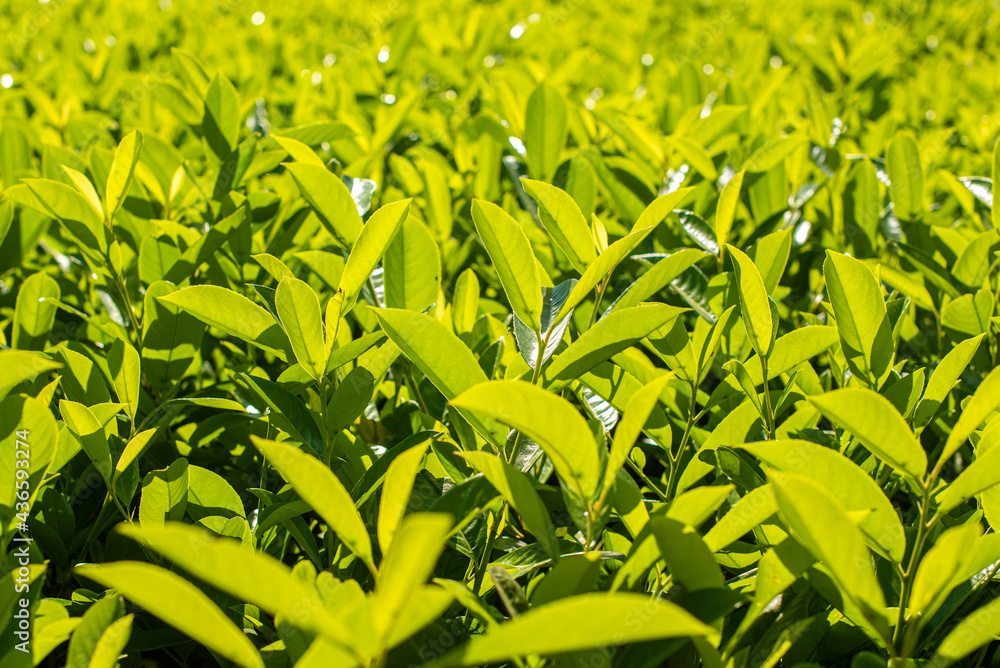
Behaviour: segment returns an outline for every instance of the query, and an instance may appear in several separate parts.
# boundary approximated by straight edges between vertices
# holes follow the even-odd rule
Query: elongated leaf
[[[416,476],[419,471],[429,443],[425,443],[411,448],[395,458],[389,465],[383,482],[377,529],[378,540],[383,553],[388,553],[400,523],[403,519]]]
[[[107,587],[119,590],[124,596],[188,636],[237,664],[249,668],[264,668],[264,662],[252,643],[204,593],[179,576],[164,569],[145,563],[123,561],[107,564],[85,564],[73,568],[77,574]]]
[[[383,262],[386,305],[393,308],[400,308],[422,312],[438,300],[438,293],[441,288],[441,266],[438,248],[433,236],[426,226],[414,217],[409,215],[403,223],[395,238],[386,250]]]
[[[207,582],[242,601],[251,602],[270,614],[281,614],[286,621],[302,628],[327,635],[344,643],[349,642],[349,635],[345,626],[326,610],[315,591],[303,585],[286,566],[267,554],[248,549],[239,542],[228,538],[214,536],[203,529],[176,522],[169,522],[164,525],[152,526],[118,525],[117,531],[158,553],[200,580]]]
[[[351,551],[374,572],[374,566],[370,537],[349,493],[334,473],[319,460],[292,446],[252,436],[252,443],[266,459],[292,486],[302,499],[306,501],[323,519]]]
[[[70,431],[80,438],[84,450],[98,472],[109,486],[113,469],[107,436],[101,422],[88,406],[67,400],[61,400],[59,404],[60,413]]]
[[[104,227],[103,220],[86,198],[74,189],[60,182],[44,179],[22,179],[22,183],[27,187],[30,205],[46,214],[63,222],[69,233],[87,248],[94,248],[102,254],[107,251],[108,242]],[[18,186],[4,192],[6,198],[11,196]]]
[[[931,375],[914,415],[914,425],[918,428],[924,427],[934,416],[940,406],[964,372],[978,348],[984,335],[978,335],[961,342],[957,345],[941,359]]]
[[[829,420],[851,432],[873,453],[894,467],[918,479],[922,479],[927,467],[926,454],[903,418],[889,400],[874,391],[862,388],[847,388],[808,398]]]
[[[886,167],[890,182],[890,191],[895,213],[901,220],[908,221],[916,220],[920,216],[923,206],[923,173],[918,149],[915,139],[908,133],[903,132],[896,135],[889,147],[886,157]]]
[[[27,278],[21,285],[17,295],[14,317],[12,342],[14,347],[26,350],[43,350],[54,323],[56,311],[56,303],[60,300],[61,292],[58,283],[46,273],[38,272]]]
[[[473,219],[478,233],[492,261],[514,313],[536,331],[540,328],[540,320],[542,308],[541,285],[535,258],[528,240],[519,224],[502,209],[494,204],[480,200],[474,200],[472,206]]]
[[[705,543],[713,553],[720,551],[727,547],[776,513],[778,509],[773,489],[770,485],[763,485],[749,491],[720,519],[711,528],[705,535]]]
[[[373,624],[378,644],[384,644],[395,627],[402,625],[401,615],[419,588],[429,579],[438,560],[446,545],[446,538],[453,525],[453,517],[446,513],[416,513],[404,519],[383,561],[377,584],[373,608]]]
[[[653,228],[643,228],[635,231],[615,242],[605,249],[595,261],[589,265],[560,309],[556,320],[560,320],[590,295],[596,286],[609,278],[619,263],[632,252],[637,245],[651,232]]]
[[[525,525],[543,546],[553,559],[559,559],[560,552],[548,511],[528,476],[492,454],[484,452],[466,452],[461,455],[484,475],[489,482],[510,504],[520,516]]]
[[[1000,598],[995,598],[965,617],[954,627],[941,643],[931,661],[934,666],[940,666],[944,668],[964,658],[981,647],[993,641],[995,636],[1000,634]]]
[[[862,536],[838,502],[818,484],[803,476],[783,472],[770,476],[780,513],[796,540],[829,569],[842,595],[855,601],[867,619],[887,636],[888,618],[884,596],[876,578],[870,555],[865,547]]]
[[[824,273],[844,352],[853,371],[864,379],[876,390],[880,387],[889,373],[894,353],[890,323],[882,295],[873,273],[864,263],[828,249],[824,267]]]
[[[563,252],[577,271],[583,274],[589,265],[597,259],[594,241],[586,220],[573,198],[565,191],[543,182],[522,178],[521,182],[524,189],[538,204],[539,216],[548,233]]]
[[[141,379],[141,362],[138,352],[129,344],[119,337],[112,345],[108,355],[108,365],[119,402],[125,405],[129,416],[134,419],[138,410]]]
[[[567,111],[565,102],[560,93],[547,83],[543,82],[534,90],[529,98],[525,118],[525,146],[532,171],[540,179],[547,182],[551,181],[556,169],[566,136]]]
[[[664,288],[696,262],[706,256],[705,252],[695,249],[684,249],[668,255],[661,255],[654,265],[639,277],[613,304],[609,310],[629,307],[645,301]]]
[[[160,301],[176,306],[198,319],[231,335],[253,344],[284,359],[292,357],[291,347],[287,337],[274,317],[267,311],[236,292],[221,287],[209,285],[199,285],[184,288],[160,297]]]
[[[613,312],[588,330],[552,361],[545,373],[546,380],[559,388],[643,338],[665,327],[687,309],[656,303],[650,303]]]
[[[608,494],[621,468],[650,417],[666,385],[673,377],[669,374],[664,375],[649,382],[631,396],[626,406],[623,417],[617,426],[603,478],[602,497]]]
[[[947,513],[966,500],[1000,483],[1000,448],[993,447],[982,454],[937,495],[937,501],[940,513]]]
[[[541,447],[552,460],[556,470],[567,483],[573,486],[584,499],[592,499],[600,482],[600,460],[594,438],[584,419],[569,402],[556,395],[523,381],[487,381],[473,386],[451,401],[453,405],[500,421],[522,432]]]
[[[715,631],[675,604],[659,599],[650,599],[647,595],[619,593],[614,594],[594,593],[561,599],[532,610],[507,623],[497,626],[478,639],[446,656],[434,665],[439,668],[450,666],[481,666],[531,654],[552,655],[587,649],[647,640],[682,637],[703,637]]]
[[[136,130],[123,137],[115,152],[114,158],[108,176],[105,192],[105,206],[104,213],[106,221],[111,221],[122,205],[130,189],[135,169],[140,157],[143,135]]]
[[[298,363],[315,379],[323,378],[326,366],[327,350],[324,338],[323,322],[319,300],[315,292],[307,283],[293,277],[285,277],[280,281],[275,294],[275,306],[279,320],[287,336]]]
[[[974,431],[1000,404],[1000,367],[994,369],[980,384],[972,398],[966,405],[960,417],[949,435],[936,467],[938,469],[965,443]]]
[[[913,584],[913,589],[906,617],[921,617],[923,623],[928,623],[950,590],[959,583],[955,581],[956,575],[965,571],[965,564],[975,557],[975,544],[982,531],[975,525],[959,525],[942,533],[921,560]]]
[[[729,241],[744,178],[745,171],[740,171],[735,174],[726,184],[721,193],[717,204],[716,215],[714,222],[714,230],[717,241],[720,247],[724,247]]]
[[[541,338],[526,324],[518,317],[514,315],[514,332],[519,351],[524,359],[533,370],[540,362],[543,366],[554,352],[562,340],[572,314],[568,312],[561,320],[554,320],[556,315],[577,283],[576,279],[569,279],[552,288],[542,287],[543,307],[541,317]]]
[[[782,440],[754,443],[740,446],[769,466],[782,471],[803,475],[823,487],[842,504],[845,511],[870,511],[869,515],[858,524],[869,545],[878,552],[901,564],[904,555],[906,543],[903,527],[892,504],[877,483],[855,463],[835,450],[802,440]]]
[[[341,276],[336,298],[342,302],[340,313],[345,314],[351,309],[359,293],[399,230],[409,213],[410,199],[390,203],[378,209],[366,223],[354,244]]]
[[[770,353],[773,342],[772,335],[774,324],[766,290],[756,266],[743,252],[727,243],[726,248],[732,258],[736,276],[741,313],[748,337],[755,351],[761,356],[766,358]]]
[[[67,668],[87,668],[100,638],[106,629],[122,614],[124,608],[120,596],[109,596],[93,603],[84,614],[70,639],[66,662]]]
[[[89,668],[115,668],[131,636],[132,626],[134,615],[129,614],[113,622],[103,631],[96,644],[88,664]]]
[[[313,208],[325,228],[342,247],[350,250],[363,229],[363,223],[351,194],[344,183],[322,165],[299,162],[284,165],[295,182],[304,198]]]

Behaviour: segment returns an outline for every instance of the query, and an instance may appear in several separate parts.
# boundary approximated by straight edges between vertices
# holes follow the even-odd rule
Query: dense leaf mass
[[[1000,373],[997,186],[1000,176],[996,3],[626,2],[619,0],[317,2],[0,0],[0,512],[0,666],[489,667],[528,668],[702,666],[710,668],[996,665],[1000,628]]]

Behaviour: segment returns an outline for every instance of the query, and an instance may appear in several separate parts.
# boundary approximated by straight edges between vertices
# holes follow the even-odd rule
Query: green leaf
[[[935,471],[939,470],[966,441],[979,426],[1000,404],[1000,366],[989,373],[976,390],[971,399],[965,406],[962,413],[948,437],[947,441],[936,466]]]
[[[559,159],[566,137],[567,115],[566,103],[558,91],[544,82],[536,87],[529,98],[525,118],[525,145],[528,155],[528,161],[533,173],[543,181],[550,182],[559,163]]]
[[[890,182],[889,190],[895,214],[901,221],[911,221],[919,219],[923,206],[923,174],[918,147],[911,133],[901,132],[895,136],[890,145],[886,157],[886,167]]]
[[[120,598],[115,594],[94,602],[85,612],[70,639],[66,662],[66,668],[87,668],[90,664],[90,660],[103,633],[116,619],[122,615],[124,607]]]
[[[521,518],[525,526],[543,546],[551,558],[558,560],[560,551],[549,512],[532,483],[531,478],[496,456],[485,452],[465,452],[460,454],[483,474],[490,483],[510,504]]]
[[[487,377],[469,348],[441,323],[428,315],[403,310],[386,308],[373,311],[380,325],[390,339],[420,370],[447,399],[451,400],[473,385],[486,381]],[[499,425],[490,420],[482,421],[472,414],[463,411],[462,415],[482,435],[499,449],[505,441],[506,433]]]
[[[17,295],[14,316],[12,343],[14,347],[26,350],[40,350],[44,348],[55,320],[56,304],[61,299],[61,292],[58,283],[46,273],[38,272],[28,277],[21,285]]]
[[[874,389],[881,387],[890,372],[894,353],[891,327],[882,294],[874,275],[864,263],[842,254],[828,250],[824,266],[824,273],[844,353],[852,370]]]
[[[658,303],[651,303],[614,311],[596,323],[553,360],[545,372],[546,381],[554,388],[561,388],[579,376],[638,341],[667,326],[688,309]]]
[[[672,378],[671,374],[665,374],[646,384],[629,398],[622,418],[617,426],[604,474],[601,495],[603,499],[608,494],[619,472],[651,415],[666,385]]]
[[[677,278],[697,261],[707,256],[703,251],[689,248],[664,256],[637,279],[626,290],[612,305],[611,309],[626,308],[647,300]]]
[[[93,463],[95,468],[110,488],[113,466],[106,433],[101,423],[89,407],[72,401],[62,400],[59,404],[60,413],[67,426],[80,440],[84,450]]]
[[[33,207],[51,217],[60,220],[69,232],[84,248],[97,250],[102,256],[108,250],[108,241],[102,218],[85,197],[74,189],[62,183],[46,179],[21,179],[29,192],[25,194],[33,203]],[[18,188],[16,186],[3,193],[8,197]]]
[[[175,522],[157,526],[119,524],[116,530],[123,535],[162,555],[191,575],[225,592],[241,601],[250,602],[270,614],[279,615],[295,626],[328,636],[342,643],[349,644],[350,636],[344,624],[327,611],[313,588],[305,586],[286,566],[267,554],[246,548],[238,541],[223,537],[216,537],[201,528]]]
[[[991,218],[994,230],[1000,228],[1000,139],[995,144],[993,153],[992,166],[992,201],[998,205],[991,207]]]
[[[724,515],[711,527],[704,537],[705,543],[713,553],[723,550],[774,515],[777,511],[777,505],[774,495],[773,488],[769,485],[762,485],[751,490],[747,493]]]
[[[377,528],[377,535],[383,554],[388,553],[398,528],[404,516],[416,477],[420,470],[429,442],[425,442],[407,450],[395,458],[389,465],[383,481]]]
[[[541,447],[550,458],[561,478],[575,489],[583,499],[591,500],[597,492],[601,477],[600,460],[597,444],[585,420],[569,402],[559,396],[523,381],[500,380],[483,382],[473,386],[450,401],[457,407],[498,420],[522,432]]]
[[[937,494],[936,499],[939,513],[946,514],[966,500],[1000,483],[1000,448],[992,447],[980,455],[949,484]],[[941,462],[947,461],[942,457]]]
[[[644,228],[635,231],[611,244],[588,266],[559,311],[555,321],[559,321],[591,294],[594,289],[603,281],[607,280],[621,261],[631,253],[635,248],[651,232],[653,228]]]
[[[241,120],[238,95],[233,85],[223,73],[217,73],[205,91],[204,110],[201,131],[207,144],[219,160],[225,161],[236,148]]]
[[[141,361],[138,353],[130,344],[119,338],[114,341],[108,353],[107,361],[119,403],[124,405],[130,417],[134,420],[138,410],[141,379]]]
[[[340,313],[345,315],[352,308],[362,288],[368,281],[370,276],[409,214],[411,200],[407,199],[384,205],[372,215],[362,229],[353,246],[343,271],[335,298],[341,302]]]
[[[977,609],[963,618],[950,632],[941,643],[931,661],[934,666],[946,667],[965,657],[983,646],[993,641],[996,635],[1000,634],[1000,598],[996,598]]]
[[[534,330],[539,331],[542,307],[541,284],[535,257],[528,240],[519,223],[497,205],[481,200],[472,200],[472,215],[476,229],[490,257],[514,313]]]
[[[755,384],[752,379],[745,366],[738,359],[733,359],[723,365],[724,370],[733,375],[739,386],[761,416],[765,420],[767,419],[764,409],[761,404],[761,400],[755,388]],[[758,376],[762,376],[762,371]]]
[[[539,364],[545,364],[561,342],[569,324],[571,313],[567,313],[561,320],[555,320],[555,315],[562,310],[561,308],[577,283],[576,279],[569,279],[556,286],[542,288],[542,308],[540,337],[515,315],[514,320],[514,335],[521,356],[532,370]]]
[[[740,446],[770,467],[783,471],[803,475],[823,487],[842,504],[846,512],[871,511],[858,525],[868,543],[873,549],[898,563],[902,562],[907,544],[903,527],[892,504],[877,483],[861,468],[850,459],[837,451],[806,441],[790,439],[781,439],[776,441],[759,442]]]
[[[495,627],[467,645],[454,651],[433,665],[437,668],[452,666],[480,666],[506,661],[515,657],[537,654],[547,656],[580,650],[660,639],[709,636],[717,633],[676,604],[642,594],[616,593],[593,593],[569,597],[535,608],[513,620]]]
[[[291,348],[287,337],[276,320],[269,312],[234,291],[212,285],[198,285],[184,288],[160,297],[160,301],[177,307],[205,323],[217,328],[230,335],[253,344],[284,359],[291,358]]]
[[[319,300],[315,292],[307,283],[293,277],[285,277],[280,281],[275,294],[275,306],[279,320],[288,338],[297,361],[314,379],[318,380],[324,376],[327,359],[327,348],[324,338],[323,321]]]
[[[915,412],[913,423],[916,428],[923,428],[931,421],[942,403],[947,397],[964,372],[978,348],[983,337],[981,334],[962,341],[944,356],[934,369]]]
[[[745,171],[740,170],[727,183],[720,194],[717,205],[716,214],[713,227],[717,241],[720,247],[724,247],[729,241],[744,178]]]
[[[666,562],[670,574],[690,592],[723,587],[723,578],[721,570],[713,558],[711,551],[697,531],[674,519],[654,515],[649,521],[649,527],[653,534],[662,557]]]
[[[567,192],[546,183],[521,177],[521,183],[526,193],[538,203],[539,216],[546,230],[558,246],[566,255],[572,265],[582,275],[589,265],[597,259],[595,244],[587,222],[575,201]]]
[[[401,625],[401,616],[418,588],[430,578],[438,559],[445,548],[447,537],[453,526],[453,517],[445,513],[416,513],[404,519],[382,563],[373,602],[373,626],[380,647],[385,645],[394,627]]]
[[[867,388],[846,388],[808,398],[830,421],[854,434],[866,448],[895,468],[908,474],[917,480],[921,480],[926,472],[927,462],[926,454],[901,415],[887,398]]]
[[[731,245],[725,245],[732,258],[736,276],[741,313],[747,334],[752,346],[759,356],[766,358],[769,354],[773,343],[772,334],[774,327],[768,295],[756,266],[743,252]]]
[[[253,436],[250,440],[266,459],[292,486],[302,499],[310,505],[353,553],[374,572],[375,568],[369,534],[364,522],[358,513],[349,493],[334,473],[319,460],[290,445],[267,440]]]
[[[176,574],[150,564],[126,561],[105,564],[87,564],[76,566],[73,571],[80,576],[94,581],[106,587],[116,589],[127,598],[183,633],[220,655],[246,668],[264,668],[264,663],[253,644],[204,593]]]
[[[772,472],[770,477],[781,516],[796,540],[828,568],[842,596],[854,601],[866,618],[884,637],[888,637],[888,614],[882,590],[876,578],[870,554],[866,548],[861,533],[837,501],[818,484],[803,476],[784,472]]]
[[[471,267],[461,273],[455,283],[452,305],[452,315],[455,332],[461,334],[472,331],[478,316],[480,301],[480,284],[475,272]]]
[[[89,668],[117,668],[119,658],[124,652],[126,646],[130,640],[134,615],[129,614],[113,622],[106,628],[97,641],[89,661]]]
[[[936,539],[934,544],[921,559],[915,577],[906,617],[921,617],[921,626],[929,622],[952,589],[960,583],[955,578],[965,570],[965,564],[975,556],[975,544],[982,532],[977,525],[959,525],[946,530]]]
[[[188,461],[183,458],[179,458],[165,469],[150,471],[143,480],[139,514],[139,518],[144,527],[160,524],[169,521],[180,521],[185,515],[189,490]]]
[[[385,301],[387,306],[421,312],[437,302],[441,284],[441,266],[437,244],[427,227],[413,216],[409,216],[403,223],[395,238],[386,250],[383,261],[384,271]]]
[[[351,194],[344,183],[334,174],[324,167],[319,165],[297,162],[284,164],[302,195],[311,206],[327,231],[345,249],[351,249],[363,228],[363,223]]]
[[[106,221],[111,221],[123,204],[130,189],[135,169],[140,157],[143,136],[137,129],[123,137],[117,148],[108,176],[105,192],[105,200],[104,215]]]

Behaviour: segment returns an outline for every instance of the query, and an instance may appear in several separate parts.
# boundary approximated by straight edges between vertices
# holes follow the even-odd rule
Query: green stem
[[[544,358],[544,353],[549,342],[550,332],[547,332],[543,341],[540,331],[534,332],[537,341],[542,342],[538,350],[530,383],[533,385],[537,384],[541,374],[541,370]],[[515,439],[514,445],[509,457],[504,456],[507,463],[511,463],[512,459],[518,451],[523,439],[523,434],[521,430],[518,430]]]
[[[912,585],[920,561],[921,553],[930,527],[936,519],[936,515],[932,522],[927,521],[930,491],[936,479],[935,473],[925,482],[920,508],[920,517],[916,539],[905,571],[900,572],[901,582],[900,600],[896,626],[893,633],[892,642],[894,646],[899,644],[903,627],[906,619],[906,611],[912,591]],[[902,656],[905,663],[906,655],[905,650]]]
[[[473,594],[478,596],[489,560],[502,518],[507,506],[507,502],[503,500],[500,510],[495,516],[494,522],[488,527],[487,534],[487,542],[485,546],[478,565],[476,569],[473,585]],[[467,610],[465,618],[465,633],[467,635],[471,627],[472,617],[471,611]]]
[[[668,499],[667,495],[657,487],[630,458],[626,457],[625,461],[647,486],[651,488],[656,495],[663,501],[667,501]],[[602,505],[600,502],[598,505]]]
[[[684,432],[676,455],[670,457],[671,466],[667,492],[667,502],[671,501],[675,495],[679,481],[680,465],[685,451],[689,442],[695,420],[697,393],[697,385],[693,380],[690,385],[691,389],[691,396],[689,410]]]
[[[609,279],[606,278],[600,285],[598,288],[593,309],[589,319],[587,329],[589,330],[595,321],[598,310],[606,289]]]
[[[765,428],[767,429],[769,439],[773,440],[775,437],[775,418],[770,398],[768,376],[768,368],[766,356],[760,356],[763,382],[763,399],[765,408],[766,420]]]

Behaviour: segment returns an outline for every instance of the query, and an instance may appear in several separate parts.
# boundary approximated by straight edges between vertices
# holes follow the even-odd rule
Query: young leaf
[[[864,263],[845,255],[828,250],[824,270],[828,291],[835,315],[843,349],[852,370],[861,377],[874,389],[880,388],[890,372],[894,353],[891,326],[881,291],[873,273]]]
[[[534,174],[543,181],[550,182],[555,172],[566,137],[567,111],[565,102],[560,93],[544,81],[536,87],[529,98],[525,118],[525,145],[528,155],[528,160]]]
[[[353,246],[343,271],[335,298],[341,302],[340,315],[346,314],[353,306],[361,289],[368,281],[371,274],[396,235],[409,213],[411,200],[407,199],[382,206],[372,215],[363,228]]]
[[[478,233],[496,270],[513,312],[535,331],[539,331],[542,307],[541,284],[536,261],[529,242],[519,224],[497,205],[480,200],[474,200],[472,204],[472,215]]]
[[[108,354],[107,362],[119,402],[125,406],[130,417],[134,420],[138,411],[141,377],[140,358],[134,347],[119,337],[114,341]]]
[[[741,170],[734,175],[726,184],[719,196],[714,224],[714,230],[717,241],[720,247],[725,247],[729,240],[744,178],[745,171]]]
[[[114,668],[119,665],[118,661],[130,639],[134,614],[129,614],[115,621],[106,627],[98,639],[88,663],[89,668]]]
[[[160,297],[160,301],[176,306],[198,319],[231,335],[253,344],[284,359],[291,358],[291,348],[287,337],[276,320],[269,312],[234,291],[211,285],[198,285],[184,288]]]
[[[896,135],[889,146],[886,158],[886,167],[890,181],[890,193],[896,216],[902,221],[911,221],[919,219],[923,206],[923,175],[918,148],[915,139],[909,133],[901,132]]]
[[[370,537],[364,522],[358,513],[350,494],[332,471],[319,460],[290,445],[267,440],[252,436],[251,441],[266,459],[292,486],[298,495],[312,507],[352,552],[374,572],[375,568],[372,553]]]
[[[473,386],[452,400],[454,406],[501,421],[522,432],[541,447],[550,458],[561,478],[569,484],[585,499],[592,499],[600,482],[600,459],[594,438],[585,420],[567,400],[526,382],[505,380],[484,382]]]
[[[144,527],[162,524],[167,521],[179,521],[184,518],[189,490],[188,461],[183,458],[178,458],[168,468],[149,472],[143,481],[139,513],[139,519]]]
[[[321,165],[297,162],[284,164],[302,195],[312,207],[323,225],[333,238],[345,249],[351,249],[362,230],[363,223],[351,194],[344,183],[334,174]]]
[[[388,553],[398,527],[404,516],[416,476],[420,470],[429,442],[410,448],[395,458],[389,465],[383,482],[377,529],[377,535],[383,554]]]
[[[386,305],[393,308],[399,308],[422,312],[437,301],[441,283],[441,266],[437,244],[428,227],[413,216],[409,216],[403,223],[395,238],[386,250],[383,261]]]
[[[38,272],[28,277],[21,285],[17,295],[14,314],[12,343],[14,347],[26,350],[43,350],[55,320],[56,304],[61,299],[61,292],[58,283],[46,273]]]
[[[463,457],[482,473],[490,483],[510,504],[521,518],[525,526],[543,546],[551,558],[558,560],[561,554],[548,510],[532,483],[531,478],[503,460],[489,453],[480,451],[461,453]]]
[[[940,406],[964,372],[978,348],[983,336],[982,334],[965,340],[958,344],[942,358],[933,371],[914,414],[914,426],[919,429],[925,427],[934,416]]]
[[[121,207],[130,189],[136,166],[139,160],[143,136],[139,131],[135,130],[123,138],[116,150],[107,181],[105,192],[105,206],[104,213],[106,221],[110,222]]]
[[[918,480],[925,474],[927,463],[926,454],[903,418],[889,400],[874,391],[864,388],[846,388],[808,398],[829,420],[851,432],[873,453],[891,465]]]
[[[327,611],[313,589],[302,584],[286,566],[267,554],[249,549],[232,539],[214,536],[203,529],[176,522],[170,522],[164,525],[154,526],[117,525],[118,532],[163,556],[196,578],[206,582],[240,600],[250,602],[272,615],[279,615],[295,626],[326,635],[343,643],[349,643],[349,635],[345,625]]]
[[[939,470],[944,463],[959,449],[972,434],[975,429],[1000,405],[1000,367],[997,367],[985,378],[976,390],[972,398],[966,405],[950,434],[936,466],[934,470]]]
[[[975,555],[975,543],[982,532],[977,525],[959,525],[947,530],[938,537],[932,547],[922,558],[913,583],[913,590],[910,598],[907,617],[920,617],[922,625],[929,622],[953,587],[961,583],[955,581],[955,576],[965,570],[965,564],[972,560]]]
[[[597,259],[594,240],[583,215],[573,198],[563,190],[543,182],[521,177],[521,183],[526,193],[538,203],[538,211],[544,227],[578,272],[583,274],[589,265]]]
[[[253,644],[205,594],[181,577],[167,570],[145,563],[121,561],[107,564],[85,564],[76,566],[74,570],[79,576],[96,582],[108,588],[116,589],[127,598],[191,638],[244,668],[264,668],[264,663]]]
[[[322,318],[319,300],[315,292],[307,283],[293,277],[285,277],[280,281],[275,294],[275,306],[279,320],[288,338],[297,361],[316,381],[324,376],[327,358],[327,349],[325,341]]]
[[[781,516],[791,531],[792,536],[829,569],[841,594],[855,602],[866,617],[884,636],[888,635],[888,614],[882,590],[876,578],[871,559],[860,532],[836,500],[818,484],[807,478],[796,474],[781,472],[770,476]]]
[[[762,357],[767,358],[771,350],[772,342],[772,335],[775,323],[772,317],[768,295],[756,266],[743,252],[727,243],[726,247],[732,259],[736,276],[741,313],[748,337],[755,351]]]
[[[1000,448],[992,447],[980,455],[937,495],[936,500],[939,507],[939,513],[947,513],[966,500],[1000,483]]]
[[[629,398],[623,417],[617,426],[603,478],[601,498],[606,498],[620,470],[656,406],[660,396],[667,384],[672,378],[671,374],[667,373],[649,382]]]
[[[667,638],[702,637],[717,633],[676,604],[644,595],[627,593],[593,593],[565,598],[534,609],[492,629],[467,645],[457,649],[433,665],[437,668],[456,666],[480,666],[502,662],[516,657],[536,654],[547,656],[600,647]]]

